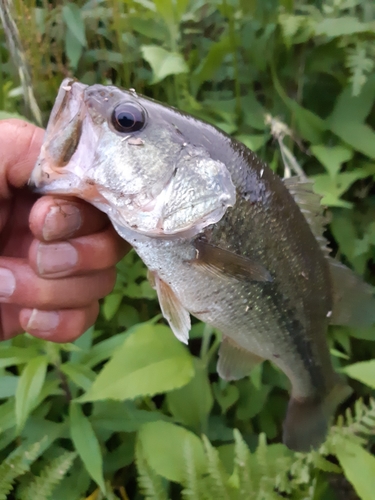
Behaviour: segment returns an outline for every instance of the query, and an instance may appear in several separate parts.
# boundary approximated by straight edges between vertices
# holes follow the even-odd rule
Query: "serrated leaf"
[[[18,432],[20,432],[33,408],[37,401],[42,389],[45,379],[48,361],[45,356],[39,356],[29,361],[23,370],[18,382],[15,398],[15,412]]]
[[[103,474],[103,460],[98,440],[94,432],[91,424],[88,418],[83,413],[80,405],[71,402],[69,413],[70,419],[70,431],[73,443],[88,472],[101,489],[104,494],[105,490],[105,486]]]
[[[169,52],[161,47],[150,45],[142,45],[141,50],[144,58],[150,65],[154,75],[151,83],[154,84],[161,81],[169,75],[186,73],[190,70],[181,54],[174,52]]]
[[[133,399],[137,397],[156,394],[172,390],[187,384],[194,375],[194,370],[192,360],[186,348],[175,338],[170,329],[163,325],[155,325],[148,323],[135,326],[133,333],[126,338],[122,346],[118,348],[111,360],[107,363],[96,379],[88,392],[78,400],[83,401],[92,401],[108,399]]]
[[[370,31],[370,27],[368,24],[360,22],[356,17],[344,16],[337,18],[328,18],[324,19],[316,25],[315,30],[315,35],[325,35],[331,37],[336,37],[369,31]]]
[[[138,435],[138,439],[141,445],[147,463],[154,469],[156,473],[172,481],[183,482],[186,475],[185,470],[185,463],[182,451],[188,442],[198,471],[203,474],[206,468],[206,463],[204,451],[202,443],[196,435],[179,426],[169,423],[160,421],[144,424],[140,430]]]
[[[374,389],[375,389],[375,360],[371,360],[369,361],[359,362],[345,367],[341,370],[350,377],[361,382],[366,385]]]

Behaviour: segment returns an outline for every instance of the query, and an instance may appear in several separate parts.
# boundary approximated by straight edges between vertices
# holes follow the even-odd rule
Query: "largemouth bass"
[[[375,304],[370,286],[366,285],[347,268],[329,257],[323,236],[324,222],[319,197],[313,193],[308,182],[295,177],[284,182],[251,151],[219,130],[175,109],[138,95],[134,90],[127,91],[100,85],[87,86],[67,78],[62,84],[51,114],[41,152],[30,181],[40,193],[70,195],[82,198],[106,213],[119,234],[131,244],[149,269],[150,279],[157,292],[162,312],[178,339],[187,343],[190,326],[190,314],[219,329],[224,336],[219,351],[218,374],[226,380],[235,380],[248,375],[254,365],[269,359],[287,375],[291,383],[291,397],[284,425],[283,440],[288,447],[302,451],[318,446],[326,435],[329,420],[337,406],[350,394],[350,389],[333,370],[326,338],[328,324],[364,325],[375,321]]]

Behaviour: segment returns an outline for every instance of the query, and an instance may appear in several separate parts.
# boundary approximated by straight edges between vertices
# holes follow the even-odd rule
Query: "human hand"
[[[112,291],[116,276],[115,265],[131,247],[113,229],[105,215],[81,200],[57,196],[44,196],[40,198],[28,191],[25,187],[40,150],[44,130],[22,121],[13,119],[0,121],[0,339],[8,339],[24,330],[37,337],[59,342],[68,342],[75,339],[94,323],[98,313],[98,300]]]

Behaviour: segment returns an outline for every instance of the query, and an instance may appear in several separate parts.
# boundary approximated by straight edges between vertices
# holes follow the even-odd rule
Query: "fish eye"
[[[118,132],[125,133],[130,133],[138,131],[142,129],[145,125],[146,120],[146,116],[144,110],[140,106],[133,103],[122,103],[116,106],[113,111],[112,115],[111,120],[113,126]]]

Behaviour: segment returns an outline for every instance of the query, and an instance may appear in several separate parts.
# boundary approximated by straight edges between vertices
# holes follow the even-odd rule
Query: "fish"
[[[351,394],[351,388],[334,370],[327,341],[328,324],[364,326],[375,322],[375,304],[372,287],[331,256],[324,235],[326,220],[319,196],[312,191],[312,182],[300,176],[282,180],[249,149],[214,126],[169,106],[140,95],[134,89],[126,90],[98,84],[88,86],[70,78],[63,80],[52,110],[39,156],[29,181],[38,193],[80,197],[106,213],[118,233],[132,245],[147,267],[150,282],[156,290],[162,313],[176,337],[187,344],[192,315],[222,332],[217,368],[219,376],[228,381],[245,378],[257,364],[269,359],[287,376],[291,385],[291,394],[283,427],[283,441],[290,449],[305,452],[318,447],[325,439],[335,409]]]

